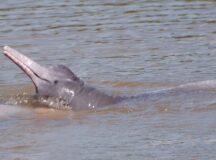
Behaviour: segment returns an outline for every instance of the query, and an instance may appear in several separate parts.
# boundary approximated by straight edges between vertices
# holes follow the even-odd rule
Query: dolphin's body
[[[154,97],[163,96],[169,96],[175,94],[197,90],[201,90],[212,89],[216,90],[216,81],[212,80],[186,84],[171,88],[159,91],[152,92],[130,97],[118,96],[111,96],[104,93],[92,87],[88,86],[73,73],[70,69],[63,65],[52,66],[47,68],[41,66],[29,58],[20,53],[14,49],[13,49],[5,45],[4,50],[4,54],[22,69],[30,78],[33,82],[35,86],[36,92],[36,97],[42,102],[52,107],[63,109],[79,110],[80,109],[89,109],[102,107],[115,104],[129,99],[146,99]]]

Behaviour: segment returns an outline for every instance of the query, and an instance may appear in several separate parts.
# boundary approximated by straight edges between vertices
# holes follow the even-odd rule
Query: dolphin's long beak
[[[39,83],[39,81],[48,81],[46,73],[47,73],[47,69],[41,66],[29,58],[25,56],[24,55],[8,46],[4,46],[4,54],[10,59],[17,65],[30,77],[34,84],[37,90],[37,83]]]

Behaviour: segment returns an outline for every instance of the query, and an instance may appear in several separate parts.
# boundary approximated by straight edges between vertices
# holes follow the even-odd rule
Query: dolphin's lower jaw
[[[33,61],[29,58],[25,56],[19,52],[13,49],[8,46],[4,46],[4,52],[5,56],[12,60],[19,68],[21,68],[32,81],[35,86],[36,92],[38,91],[38,87],[37,83],[42,80],[42,81],[46,81],[46,78],[40,77],[43,76],[43,71],[44,73],[46,69],[43,67],[42,67],[35,62]]]

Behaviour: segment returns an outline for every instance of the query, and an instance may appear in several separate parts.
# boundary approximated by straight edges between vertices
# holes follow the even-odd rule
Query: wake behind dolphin
[[[34,84],[36,92],[36,96],[39,101],[40,102],[54,108],[63,109],[75,110],[88,109],[93,109],[107,106],[123,102],[127,100],[135,99],[151,99],[170,96],[173,95],[199,91],[212,90],[216,90],[216,81],[212,80],[186,84],[171,88],[163,90],[146,93],[139,95],[127,97],[123,96],[112,96],[107,94],[87,85],[79,78],[67,67],[63,65],[51,66],[47,68],[41,66],[34,61],[12,48],[8,46],[4,46],[4,54],[10,59],[25,72],[27,76],[31,79]]]

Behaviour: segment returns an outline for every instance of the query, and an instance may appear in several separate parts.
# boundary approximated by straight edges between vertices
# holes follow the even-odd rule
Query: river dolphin
[[[59,65],[47,67],[47,68],[43,67],[34,61],[12,48],[8,46],[4,46],[4,54],[23,70],[27,76],[31,79],[34,84],[36,92],[36,96],[40,101],[40,102],[52,107],[60,109],[68,109],[72,110],[89,109],[98,108],[111,105],[130,99],[144,99],[160,95],[168,96],[172,94],[196,90],[212,89],[216,90],[216,81],[212,80],[192,83],[190,83],[171,88],[165,89],[161,91],[154,91],[149,93],[145,93],[140,95],[127,97],[125,96],[112,96],[107,94],[87,85],[79,78],[67,67],[63,65]]]

